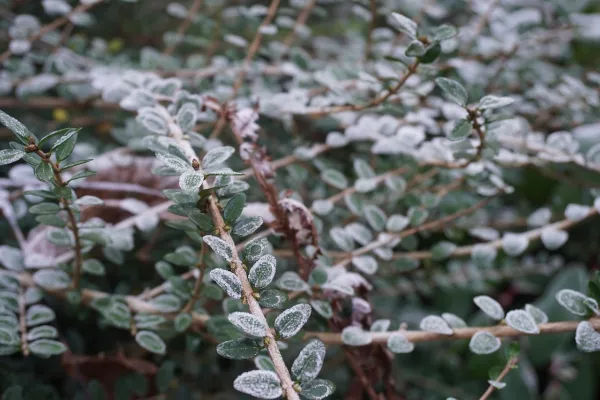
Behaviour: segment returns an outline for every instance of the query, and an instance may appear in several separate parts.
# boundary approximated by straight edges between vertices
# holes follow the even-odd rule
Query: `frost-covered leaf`
[[[410,42],[405,51],[405,55],[408,57],[419,57],[424,55],[426,51],[426,49],[424,45],[421,41],[417,40],[414,40]]]
[[[18,271],[22,270],[24,267],[24,261],[23,256],[18,248],[2,245],[0,248],[0,264],[9,270]]]
[[[173,294],[165,293],[167,294],[162,294],[153,298],[150,303],[157,309],[162,312],[168,313],[171,312],[175,312],[179,310],[182,306],[181,301],[178,297]]]
[[[506,323],[511,327],[516,330],[530,334],[538,334],[540,331],[532,315],[528,312],[524,310],[512,310],[507,313],[505,319]]]
[[[392,232],[400,232],[406,228],[409,225],[410,221],[406,216],[396,214],[390,216],[386,223],[386,227],[387,231]]]
[[[373,229],[377,231],[382,231],[386,225],[387,217],[383,211],[378,207],[374,205],[368,204],[370,205],[365,206],[363,212],[364,210],[366,220]]]
[[[248,274],[248,278],[254,288],[261,289],[265,287],[270,284],[274,277],[276,270],[276,258],[269,254],[263,256],[253,265]]]
[[[292,271],[285,271],[282,275],[276,282],[277,287],[283,290],[294,291],[306,291],[310,289],[309,285],[296,273]]]
[[[583,316],[591,309],[588,304],[592,304],[592,308],[598,309],[598,305],[595,300],[577,291],[569,289],[563,289],[556,294],[556,298],[560,305],[561,305],[573,314]]]
[[[492,95],[487,95],[480,99],[477,107],[481,110],[491,109],[495,109],[505,107],[512,104],[515,100],[509,97],[500,97]]]
[[[499,338],[495,337],[492,333],[485,331],[477,331],[473,336],[470,341],[469,346],[470,350],[476,354],[484,355],[485,354],[490,354],[498,350],[501,346],[501,342]]]
[[[326,398],[335,392],[335,385],[331,382],[327,380],[321,379],[315,379],[305,383],[301,385],[301,397],[310,400],[321,400]]]
[[[293,336],[304,326],[311,314],[311,307],[307,304],[298,304],[282,312],[276,319],[274,323],[274,326],[277,333],[281,338],[288,338]]]
[[[33,342],[29,343],[29,350],[34,354],[40,357],[46,358],[52,356],[59,355],[67,351],[67,347],[61,342],[55,340],[47,339],[40,339]]]
[[[343,343],[350,346],[362,346],[370,344],[372,341],[372,335],[370,332],[366,331],[359,327],[355,326],[349,326],[343,329],[341,336]]]
[[[162,339],[155,332],[144,330],[137,332],[135,338],[136,342],[142,347],[147,350],[153,353],[161,355],[165,353],[166,349],[166,345]]]
[[[267,328],[266,324],[257,317],[249,313],[243,312],[234,312],[228,315],[228,320],[244,333],[250,336],[259,338],[266,336],[268,327]]]
[[[176,119],[178,124],[181,128],[184,133],[190,131],[194,128],[198,115],[198,110],[196,105],[188,102],[181,106],[177,113]]]
[[[332,317],[333,315],[333,310],[329,302],[324,300],[311,300],[310,303],[314,310],[320,315],[324,318],[328,319]]]
[[[17,161],[24,157],[26,154],[25,152],[21,150],[10,149],[6,149],[4,150],[0,150],[0,165],[7,165]]]
[[[44,324],[52,321],[55,319],[55,315],[54,311],[50,308],[43,305],[35,304],[28,308],[25,317],[27,326],[34,326]]]
[[[204,175],[200,172],[192,170],[189,170],[182,173],[179,180],[179,187],[186,193],[197,193],[201,186],[204,181]]]
[[[462,106],[466,106],[468,98],[467,90],[458,82],[451,79],[446,78],[442,77],[435,78],[435,83],[442,89],[448,99]]]
[[[541,309],[530,304],[526,304],[525,306],[525,310],[533,317],[534,321],[538,324],[542,324],[547,323],[549,319],[546,313],[542,310]]]
[[[258,300],[259,304],[263,307],[272,308],[281,308],[288,299],[287,294],[278,290],[274,289],[268,289],[261,292]]]
[[[236,378],[233,385],[235,389],[241,392],[261,399],[275,399],[281,397],[283,393],[282,392],[281,383],[276,373],[271,371],[259,370],[255,370],[253,371],[245,372]]]
[[[354,242],[352,238],[345,229],[339,227],[335,227],[330,230],[329,234],[331,238],[340,249],[344,251],[349,252],[354,249]]]
[[[370,329],[371,332],[386,332],[389,328],[391,321],[387,319],[380,319],[374,321],[371,326]]]
[[[481,295],[483,296],[478,296],[474,297],[473,302],[486,314],[490,317],[496,320],[500,320],[504,318],[505,313],[501,305],[497,301],[490,297],[485,295]]]
[[[443,24],[435,29],[434,40],[436,41],[440,41],[449,39],[457,35],[458,31],[456,27],[447,24]]]
[[[563,230],[558,230],[550,227],[548,228],[544,228],[541,233],[541,239],[545,247],[549,250],[556,250],[564,245],[568,239],[568,233]]]
[[[489,384],[497,389],[502,389],[508,385],[504,382],[493,380],[488,380],[488,382]]]
[[[237,299],[241,298],[242,288],[241,282],[237,276],[232,272],[217,268],[210,271],[210,276],[229,296]]]
[[[529,239],[524,234],[506,233],[502,239],[502,247],[506,254],[510,256],[517,256],[521,254],[526,250],[529,245]]]
[[[242,254],[243,258],[249,263],[253,263],[259,259],[263,254],[264,251],[269,247],[269,243],[265,237],[260,237],[249,241],[244,247]]]
[[[69,287],[71,283],[71,279],[67,273],[61,270],[55,269],[41,269],[36,272],[33,276],[33,281],[38,285],[43,288],[47,290],[60,290],[65,289]]]
[[[408,341],[405,336],[401,333],[395,333],[390,335],[387,342],[387,346],[390,351],[397,354],[403,354],[412,352],[414,349],[414,343]]]
[[[342,190],[348,187],[348,181],[346,177],[341,172],[331,169],[326,169],[321,174],[321,179],[326,183],[338,189]]]
[[[482,267],[492,267],[493,263],[497,256],[497,252],[496,248],[486,244],[478,244],[474,245],[471,253],[471,257],[473,261],[477,266]]]
[[[595,331],[594,327],[587,321],[583,321],[578,324],[576,331],[576,334],[575,338],[578,349],[584,352],[591,352],[600,351],[600,333]]]
[[[449,135],[447,139],[454,141],[462,140],[469,136],[473,128],[471,121],[463,118],[457,121]]]
[[[356,222],[348,224],[343,228],[349,236],[355,241],[361,244],[361,245],[365,245],[369,243],[373,240],[373,235],[370,229],[364,225]]]
[[[202,166],[205,170],[219,165],[223,163],[230,158],[235,151],[234,147],[228,146],[224,146],[211,149],[211,150],[206,153],[202,160]]]
[[[58,337],[58,331],[55,327],[47,325],[41,325],[43,326],[38,326],[31,329],[29,331],[27,334],[27,341],[33,341],[39,339],[52,339]]]
[[[450,257],[455,250],[457,245],[451,242],[447,241],[443,241],[434,245],[431,249],[432,255],[432,260],[437,261],[443,260]]]
[[[356,256],[352,258],[352,265],[360,271],[366,274],[371,275],[377,271],[378,267],[378,262],[374,257],[370,256]]]
[[[421,330],[431,332],[447,335],[453,335],[453,330],[445,320],[438,316],[431,315],[422,319],[419,326]]]
[[[263,219],[259,216],[251,216],[253,217],[238,219],[234,225],[232,229],[231,233],[238,236],[243,237],[247,236],[255,232],[263,223]]]
[[[156,157],[165,164],[165,165],[179,173],[183,173],[187,171],[193,171],[192,167],[190,163],[178,157],[171,154],[165,153],[156,153]]]
[[[23,144],[28,144],[29,138],[35,138],[35,136],[20,122],[3,111],[0,110],[0,122],[7,128],[12,131]]]
[[[223,357],[236,360],[249,359],[257,355],[262,347],[260,342],[256,340],[247,338],[241,338],[232,340],[221,343],[217,346],[216,350],[219,355]]]
[[[464,320],[457,316],[457,315],[450,313],[443,313],[441,316],[448,324],[452,329],[466,328],[468,326],[467,325]]]
[[[587,217],[590,212],[591,207],[586,206],[578,204],[569,204],[565,210],[565,216],[568,220],[573,221],[578,221]]]
[[[392,13],[390,16],[390,23],[397,29],[402,32],[407,34],[411,38],[416,38],[417,34],[417,23],[405,16],[401,14],[397,13]]]
[[[326,353],[326,349],[323,343],[318,340],[313,340],[306,345],[292,364],[291,372],[296,381],[305,382],[312,380],[317,377],[322,367]]]
[[[231,262],[234,252],[235,251],[229,243],[218,237],[209,235],[203,236],[203,241],[218,255],[226,260],[226,261]]]
[[[154,107],[144,107],[138,111],[138,116],[137,114],[136,120],[149,131],[156,134],[161,135],[165,135],[169,132],[168,121],[166,121],[162,113]]]
[[[316,200],[312,202],[311,210],[312,210],[318,215],[326,215],[330,213],[333,209],[335,205],[332,201],[326,200]]]
[[[232,223],[236,221],[243,211],[246,199],[246,195],[243,193],[238,193],[229,200],[224,208],[223,212],[223,216],[224,220],[228,223]]]

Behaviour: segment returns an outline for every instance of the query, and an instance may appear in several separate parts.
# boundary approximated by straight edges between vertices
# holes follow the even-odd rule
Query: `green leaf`
[[[71,282],[69,275],[65,272],[61,270],[55,269],[41,269],[34,273],[33,277],[33,281],[38,285],[45,289],[50,290],[60,290],[65,289],[69,287]]]
[[[224,209],[223,213],[225,221],[229,224],[234,223],[241,214],[244,208],[245,203],[246,199],[246,195],[243,193],[238,193],[231,198],[228,202]]]
[[[40,197],[44,199],[51,200],[57,200],[60,198],[57,196],[52,192],[48,190],[31,190],[29,191],[25,191],[24,194],[25,195],[35,196]]]
[[[14,118],[4,112],[0,110],[0,123],[1,123],[15,134],[21,143],[28,144],[30,138],[35,138],[35,136],[20,122]]]
[[[175,376],[175,363],[171,361],[166,361],[161,364],[156,375],[155,381],[157,389],[160,393],[164,393],[168,391],[171,383]]]
[[[79,129],[68,131],[68,132],[57,140],[52,147],[51,150],[55,155],[59,162],[64,160],[68,158],[71,154],[75,146],[77,139],[77,134]]]
[[[426,48],[425,52],[422,56],[418,58],[419,62],[423,64],[429,64],[433,62],[438,58],[441,53],[441,46],[439,42],[435,41]]]
[[[68,200],[72,200],[73,198],[73,191],[70,187],[66,186],[58,186],[54,188],[53,189],[53,193],[54,193],[61,198],[67,199]]]
[[[313,340],[306,345],[292,364],[291,372],[295,379],[296,380],[302,382],[307,382],[316,378],[322,368],[326,353],[325,345],[319,340]]]
[[[53,321],[55,318],[55,314],[53,310],[46,306],[37,304],[30,306],[26,313],[26,320],[27,326],[32,326],[44,324]]]
[[[105,275],[105,268],[101,261],[93,258],[92,259],[88,259],[83,262],[82,267],[83,271],[89,274],[97,276],[101,276]]]
[[[338,189],[342,190],[348,187],[348,181],[344,174],[336,170],[332,169],[326,169],[321,174],[321,179],[326,183]]]
[[[47,325],[38,326],[30,329],[27,335],[27,340],[32,341],[40,339],[52,339],[58,337],[58,331],[55,327]]]
[[[21,150],[9,149],[3,149],[5,150],[0,150],[0,165],[7,165],[15,162],[19,160],[25,156],[26,154],[25,152]]]
[[[41,162],[34,168],[34,173],[37,179],[43,182],[49,182],[53,180],[54,178],[54,173],[50,163],[46,162]]]
[[[244,338],[227,341],[219,344],[216,349],[218,354],[223,357],[236,360],[247,359],[254,358],[262,348],[260,341],[254,339]]]
[[[67,347],[62,343],[54,340],[46,339],[40,339],[29,344],[29,348],[32,353],[38,356],[45,358],[61,354],[67,351]]]
[[[468,95],[466,89],[458,82],[454,80],[442,77],[439,77],[435,79],[436,84],[442,89],[446,96],[449,100],[464,107],[467,103],[468,99]]]
[[[461,140],[469,136],[472,130],[472,122],[464,118],[457,121],[448,138],[449,140],[456,141]]]
[[[174,326],[176,331],[179,332],[183,332],[187,330],[190,326],[192,323],[192,318],[191,314],[187,313],[182,313],[177,315],[174,322]]]
[[[87,171],[82,171],[76,174],[72,177],[65,183],[67,184],[75,180],[80,179],[81,179],[96,175],[96,172],[94,171],[85,170]]]
[[[417,40],[412,40],[409,44],[406,50],[405,51],[405,55],[409,57],[419,57],[424,55],[426,51],[425,47],[421,41]]]
[[[253,265],[248,274],[248,278],[253,287],[257,289],[262,289],[269,285],[273,279],[275,275],[276,269],[276,260],[274,256],[268,254],[263,256]]]
[[[208,169],[224,163],[235,151],[234,147],[229,146],[220,147],[214,148],[208,151],[202,160],[202,165],[204,169]]]
[[[401,14],[397,13],[392,13],[389,19],[390,23],[397,29],[402,32],[406,33],[410,38],[415,38],[417,35],[417,23],[405,16]]]
[[[200,188],[204,180],[204,175],[198,171],[190,170],[184,172],[180,177],[179,181],[179,185],[182,190],[187,193],[193,193],[197,192]]]
[[[278,290],[274,289],[269,289],[261,292],[258,301],[261,307],[270,308],[281,308],[285,303],[288,299],[287,294]]]
[[[327,380],[320,379],[316,379],[302,385],[301,396],[306,399],[311,400],[319,400],[324,399],[334,393],[336,388],[334,384]]]
[[[153,298],[150,302],[155,308],[161,312],[169,313],[170,312],[176,312],[182,307],[180,299],[176,296],[172,294],[166,293],[167,294],[162,294]]]
[[[457,35],[458,34],[458,30],[454,26],[446,24],[440,26],[435,30],[434,39],[436,41],[440,41],[449,39]]]
[[[86,160],[81,160],[75,161],[65,164],[61,166],[61,171],[64,171],[71,168],[88,163],[89,162],[94,160],[92,159],[84,159]]]
[[[274,325],[276,331],[279,337],[288,338],[293,336],[304,326],[311,314],[311,307],[307,304],[298,304],[282,312],[275,320]]]
[[[263,219],[259,216],[254,216],[252,217],[239,219],[235,224],[232,229],[231,233],[238,236],[243,237],[247,236],[253,233],[263,224]]]
[[[48,134],[39,140],[39,142],[37,145],[40,149],[45,144],[51,139],[55,137],[64,135],[64,134],[74,130],[73,128],[64,128],[52,132]]]
[[[257,370],[242,373],[234,381],[234,389],[251,396],[263,399],[278,399],[282,394],[282,390],[281,383],[276,373],[271,371]]]
[[[143,348],[153,353],[161,355],[165,354],[166,349],[166,345],[162,339],[155,333],[151,331],[142,330],[137,333],[135,337],[136,342]]]
[[[10,346],[17,345],[20,343],[20,339],[18,334],[16,330],[11,330],[3,328],[0,328],[0,345],[6,346]]]
[[[54,214],[58,213],[61,209],[57,204],[53,203],[39,203],[34,205],[29,208],[29,212],[33,214]]]

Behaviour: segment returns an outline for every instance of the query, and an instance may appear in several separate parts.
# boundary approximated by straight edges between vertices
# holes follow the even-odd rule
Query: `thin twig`
[[[371,19],[368,30],[367,35],[365,47],[364,60],[367,61],[372,53],[373,37],[373,32],[377,26],[376,22],[377,12],[377,7],[376,0],[370,0],[370,7]]]
[[[194,1],[187,14],[184,20],[180,24],[176,32],[177,39],[182,38],[185,33],[191,24],[203,3],[203,0],[194,0]],[[178,41],[176,40],[169,46],[164,50],[163,54],[171,56],[178,44]]]
[[[289,33],[285,38],[283,42],[285,51],[289,49],[295,40],[297,33],[301,26],[305,25],[312,10],[316,3],[316,0],[310,0],[304,7],[302,11],[299,14],[292,29]]]
[[[29,350],[27,336],[26,310],[25,292],[22,283],[19,288],[18,304],[19,308],[19,319],[21,334],[21,350],[24,356],[29,356]]]
[[[510,371],[512,369],[515,367],[518,361],[518,357],[511,357],[504,368],[495,380],[497,382],[502,382],[502,381]],[[485,393],[481,396],[479,400],[487,400],[490,396],[496,389],[495,385],[490,384],[488,388]]]

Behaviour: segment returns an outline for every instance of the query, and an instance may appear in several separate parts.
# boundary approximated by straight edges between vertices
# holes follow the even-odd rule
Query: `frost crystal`
[[[544,228],[541,233],[541,239],[545,247],[549,250],[556,250],[565,244],[568,239],[568,234],[566,231],[554,229],[555,228]]]
[[[529,313],[530,313],[533,318],[537,324],[543,324],[548,322],[548,317],[544,311],[539,308],[534,306],[530,304],[526,304],[525,306],[525,310]]]
[[[261,289],[265,287],[270,284],[274,277],[276,270],[276,260],[274,256],[270,255],[264,255],[253,265],[248,274],[248,279],[256,289]]]
[[[529,240],[526,236],[522,234],[506,233],[502,239],[502,246],[504,251],[510,256],[516,256],[522,254],[527,248],[529,244]]]
[[[596,301],[577,291],[569,289],[563,289],[556,294],[556,298],[559,303],[560,304],[573,314],[583,316],[590,310],[589,303],[593,308],[597,309],[598,305]]]
[[[501,305],[495,300],[488,296],[483,296],[476,296],[473,300],[476,305],[486,314],[492,318],[498,320],[504,319],[504,311]]]
[[[462,319],[454,314],[450,313],[444,313],[443,312],[442,317],[448,324],[452,329],[462,328],[466,328],[467,326],[466,322]]]

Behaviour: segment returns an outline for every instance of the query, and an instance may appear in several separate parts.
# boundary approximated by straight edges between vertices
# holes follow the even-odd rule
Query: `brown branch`
[[[27,332],[26,313],[26,309],[25,292],[23,286],[24,285],[20,285],[19,290],[18,300],[19,314],[19,319],[21,334],[21,350],[24,356],[28,356],[30,352],[28,345]]]
[[[379,398],[362,368],[356,357],[352,354],[352,350],[346,346],[343,346],[344,353],[348,361],[351,368],[354,372],[356,376],[371,400],[379,400]]]
[[[377,25],[376,23],[377,11],[377,7],[376,0],[370,0],[370,5],[371,19],[368,30],[367,35],[365,47],[364,60],[368,60],[372,52],[373,39],[372,35]]]
[[[247,54],[243,62],[242,67],[238,74],[233,86],[233,90],[229,100],[233,100],[237,95],[245,79],[252,60],[255,54],[259,49],[263,35],[262,35],[261,31],[265,26],[269,25],[275,16],[281,0],[272,0],[267,12],[267,14],[260,25],[250,46]],[[215,138],[219,136],[226,124],[226,116],[223,112],[217,122],[209,138]]]
[[[322,108],[310,109],[301,112],[302,115],[309,115],[315,117],[320,116],[324,116],[329,114],[350,111],[359,111],[378,106],[383,103],[402,88],[410,76],[414,75],[420,62],[416,61],[409,66],[408,70],[402,78],[391,88],[385,93],[365,104],[359,105],[348,105],[334,106]]]
[[[447,335],[424,331],[413,331],[407,330],[401,332],[407,340],[413,343],[467,339],[470,339],[476,332],[485,331],[492,333],[495,337],[510,337],[531,336],[531,335],[514,329],[506,325],[497,325],[495,326],[483,326],[454,329],[452,335]],[[540,334],[548,334],[570,332],[574,332],[580,321],[561,321],[542,324],[539,324]],[[303,339],[317,338],[327,344],[331,344],[344,345],[340,333],[324,332],[306,332]],[[400,333],[396,331],[388,331],[390,332],[371,333],[372,337],[372,343],[387,343],[388,338],[392,335]],[[596,330],[600,330],[600,318],[596,317],[587,320]]]
[[[180,24],[176,32],[177,39],[182,38],[185,33],[191,24],[203,3],[203,0],[194,0],[194,1],[187,14],[184,20]],[[163,54],[168,55],[172,55],[178,43],[177,40],[164,50]]]
[[[495,380],[497,382],[501,382],[506,376],[510,371],[510,370],[514,368],[518,362],[518,357],[511,357],[504,368]],[[487,400],[496,389],[497,388],[493,385],[491,383],[485,393],[481,396],[479,400]]]
[[[299,14],[292,29],[289,33],[285,38],[283,42],[285,51],[289,49],[295,40],[298,31],[300,27],[305,25],[312,10],[316,3],[316,0],[310,0]]]
[[[46,34],[70,22],[71,17],[76,14],[85,12],[97,5],[103,2],[105,0],[101,0],[87,4],[81,4],[73,9],[68,13],[64,15],[50,23],[40,28],[38,32],[26,39],[31,43],[32,43],[38,40]],[[12,51],[9,49],[0,55],[0,63],[2,63],[12,55]]]

